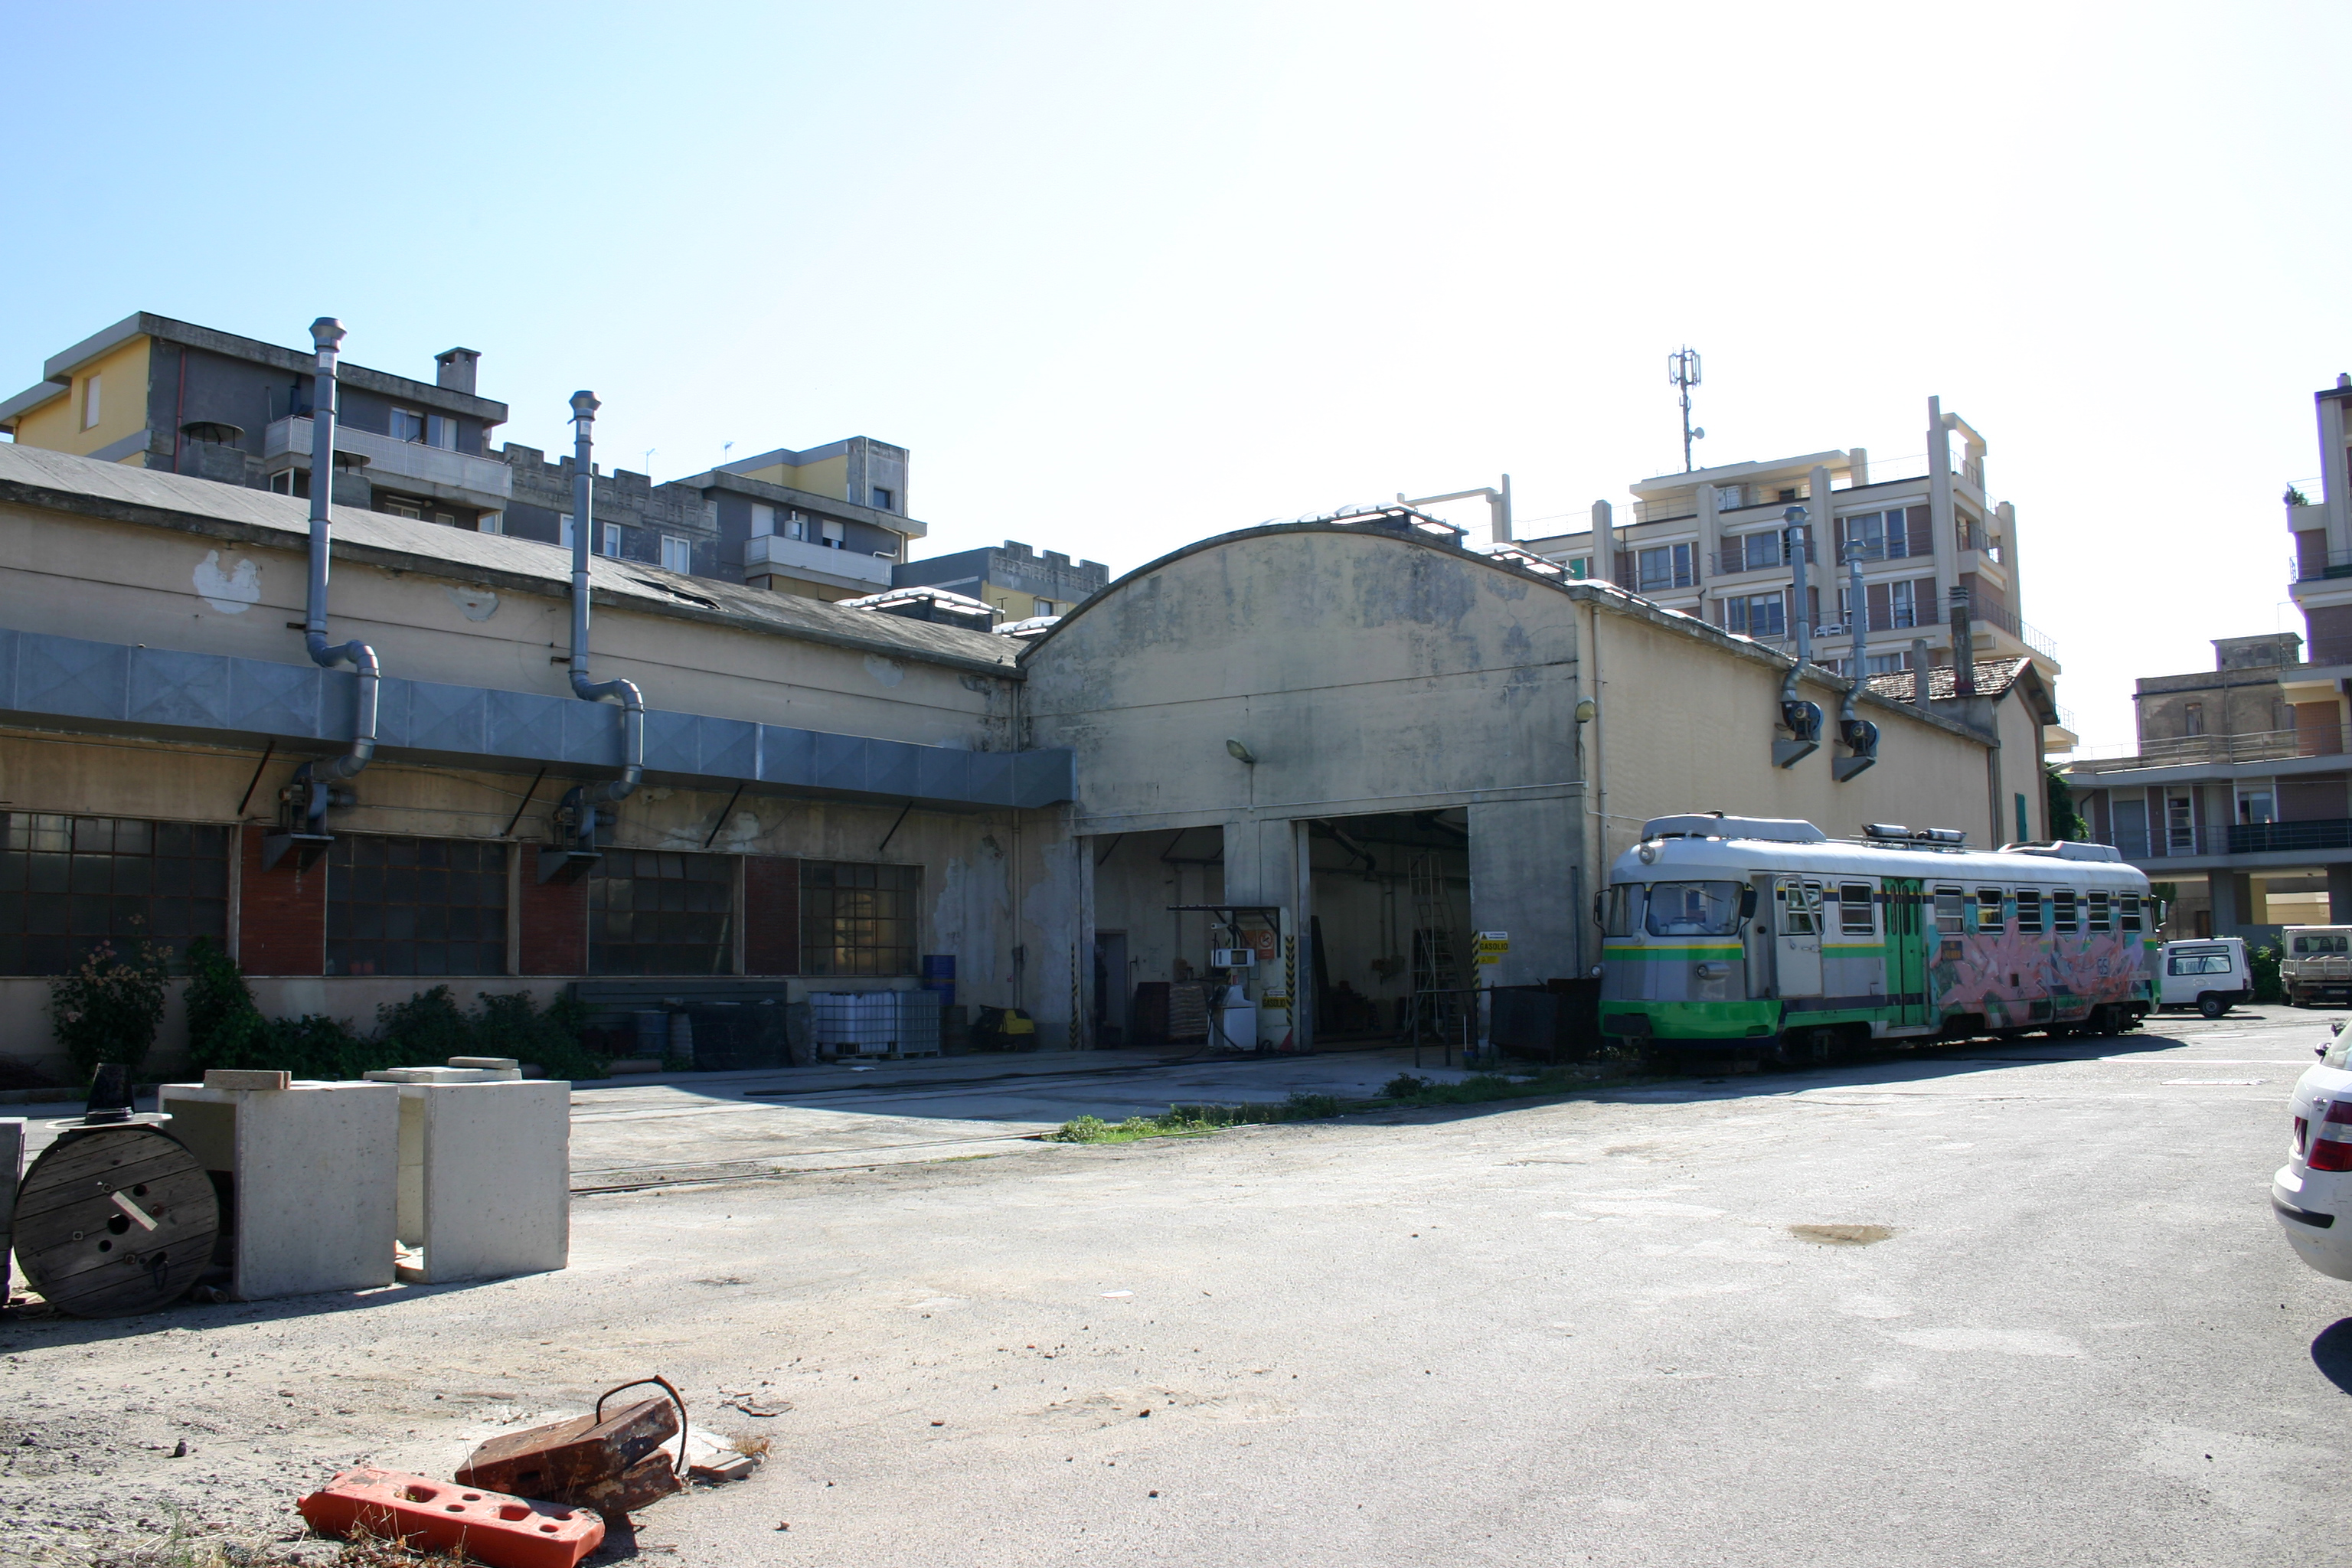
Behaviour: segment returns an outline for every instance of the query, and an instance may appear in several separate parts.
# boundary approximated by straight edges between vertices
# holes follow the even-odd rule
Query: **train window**
[[[2112,930],[2111,895],[2103,890],[2095,890],[2085,894],[2087,908],[2087,930],[2093,932],[2106,932]]]
[[[1822,932],[1822,886],[1816,883],[1790,879],[1780,883],[1777,891],[1781,934],[1785,936],[1819,936]]]
[[[2042,895],[2039,889],[2020,889],[2016,893],[2017,928],[2021,934],[2043,931]]]
[[[1840,885],[1838,891],[1840,909],[1840,932],[1843,935],[1871,935],[1875,933],[1874,890],[1868,884],[1847,883]]]
[[[1740,884],[1731,881],[1656,882],[1648,889],[1646,928],[1652,935],[1731,935],[1738,930]]]
[[[1979,889],[1977,895],[1977,930],[1980,932],[2000,932],[2004,928],[2004,894],[2000,889]]]
[[[1604,936],[1612,937],[1633,936],[1636,905],[1641,889],[1636,885],[1620,884],[1609,887],[1604,898],[1602,922]]]
[[[2142,929],[2142,900],[2138,895],[2124,894],[2118,898],[2118,921],[2120,930],[2126,932],[2139,932]]]
[[[2054,932],[2073,934],[2078,931],[2078,900],[2075,889],[2054,889],[2050,896],[2051,929]]]
[[[1959,934],[1965,931],[1966,899],[1962,889],[1947,887],[1935,889],[1935,918],[1937,932],[1947,934]]]

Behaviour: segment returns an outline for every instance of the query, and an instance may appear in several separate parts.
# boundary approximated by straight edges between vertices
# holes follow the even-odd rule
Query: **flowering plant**
[[[115,1062],[137,1068],[151,1048],[165,1006],[171,951],[142,938],[124,954],[118,954],[111,942],[101,941],[93,947],[75,970],[51,982],[49,1007],[56,1038],[67,1050],[78,1071],[86,1078],[100,1062]]]

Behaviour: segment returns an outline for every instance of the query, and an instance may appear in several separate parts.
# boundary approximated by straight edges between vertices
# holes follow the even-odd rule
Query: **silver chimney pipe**
[[[1800,698],[1800,679],[1811,658],[1811,621],[1806,562],[1808,513],[1803,506],[1790,506],[1784,511],[1788,545],[1795,572],[1790,612],[1797,621],[1797,658],[1784,677],[1780,693],[1781,725],[1790,731],[1790,739],[1772,742],[1773,764],[1785,770],[1818,749],[1823,715],[1819,706]]]
[[[591,701],[611,699],[621,703],[625,713],[625,760],[622,778],[574,793],[581,805],[624,799],[639,788],[644,772],[644,701],[636,685],[620,678],[597,683],[591,679],[589,662],[591,596],[589,556],[593,525],[593,422],[600,403],[591,391],[580,390],[570,399],[575,425],[574,522],[572,546],[572,605],[570,679],[575,697]]]
[[[1855,700],[1865,678],[1866,661],[1867,605],[1861,570],[1860,552],[1854,546],[1850,524],[1848,548],[1849,604],[1847,612],[1852,643],[1852,681],[1842,702],[1840,718],[1843,732],[1850,733],[1850,727],[1858,721]]]
[[[1832,778],[1841,784],[1874,764],[1879,737],[1877,726],[1858,717],[1857,700],[1867,677],[1866,642],[1868,614],[1866,596],[1861,572],[1861,552],[1850,531],[1846,548],[1849,580],[1847,617],[1852,637],[1851,679],[1840,708],[1840,738],[1849,749],[1849,756],[1832,761]]]
[[[351,779],[368,765],[376,749],[380,671],[373,648],[357,640],[332,646],[327,637],[338,354],[345,331],[338,320],[321,317],[310,325],[317,354],[312,411],[313,437],[310,504],[310,571],[306,604],[305,639],[308,655],[321,668],[349,663],[357,670],[358,687],[352,746],[346,755],[323,762],[303,763],[294,781],[307,792],[306,813],[312,832],[321,832],[333,783]]]

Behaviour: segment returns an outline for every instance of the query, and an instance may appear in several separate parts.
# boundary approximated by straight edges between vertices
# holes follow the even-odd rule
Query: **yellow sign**
[[[1477,932],[1475,946],[1475,963],[1480,966],[1490,966],[1499,963],[1502,956],[1509,951],[1508,932],[1496,931]]]

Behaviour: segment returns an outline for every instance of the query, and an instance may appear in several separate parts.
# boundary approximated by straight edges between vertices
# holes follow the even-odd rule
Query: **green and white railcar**
[[[1645,824],[1641,844],[1619,857],[1595,910],[1603,930],[1601,1026],[1604,1035],[1670,1051],[1816,1059],[1864,1040],[2051,1031],[2110,1033],[2131,1027],[2152,1008],[2159,918],[2147,879],[2107,846],[2030,843],[1971,852],[1956,831],[1873,826],[1860,840],[1832,840],[1809,823],[1707,815],[1664,817]]]

